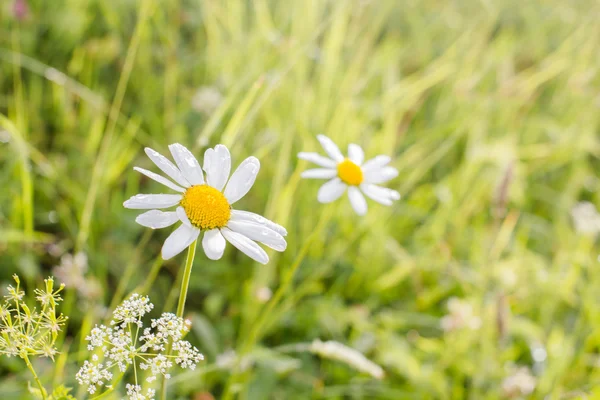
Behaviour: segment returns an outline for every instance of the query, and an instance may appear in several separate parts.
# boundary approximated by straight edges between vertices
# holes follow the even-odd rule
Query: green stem
[[[123,101],[126,91],[135,63],[136,55],[143,37],[144,31],[147,24],[147,20],[151,12],[151,1],[143,1],[140,6],[139,17],[129,44],[125,58],[123,69],[118,81],[114,98],[108,115],[107,126],[106,130],[103,136],[99,151],[92,170],[92,176],[90,185],[81,215],[79,232],[76,238],[75,247],[75,252],[81,251],[89,236],[93,213],[98,193],[103,180],[104,166],[109,155],[112,141]]]
[[[28,354],[24,354],[23,360],[24,359],[28,368],[31,372],[34,378],[34,379],[40,390],[42,398],[46,400],[47,398],[46,392],[33,367],[27,355]]]
[[[194,259],[196,250],[197,240],[188,247],[188,250],[185,267],[180,289],[180,293],[176,315],[179,317],[183,318],[183,316],[191,274]],[[161,400],[167,400],[167,386],[166,379],[163,374],[161,381]],[[171,344],[169,344],[167,351],[167,357],[169,357],[171,353]]]
[[[195,256],[197,240],[189,246],[187,255],[185,268],[184,273],[182,280],[178,305],[176,316],[183,318],[184,309],[192,270],[193,261]]]

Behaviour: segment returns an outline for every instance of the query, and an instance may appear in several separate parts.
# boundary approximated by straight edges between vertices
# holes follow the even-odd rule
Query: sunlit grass
[[[266,398],[500,398],[511,364],[530,367],[538,380],[534,398],[571,398],[592,393],[599,381],[597,369],[600,332],[598,249],[594,238],[576,233],[569,210],[581,199],[598,203],[600,24],[597,2],[518,1],[328,1],[208,0],[200,2],[35,0],[25,20],[17,23],[8,7],[0,6],[0,140],[0,213],[0,275],[6,282],[17,271],[29,287],[46,276],[64,252],[86,251],[92,276],[103,286],[103,304],[111,310],[133,291],[151,295],[159,312],[176,310],[184,255],[163,263],[158,259],[167,231],[148,232],[134,223],[135,213],[121,206],[134,193],[161,191],[161,187],[130,170],[134,164],[149,168],[143,146],[165,151],[169,143],[182,142],[200,157],[207,146],[222,143],[230,147],[234,166],[251,154],[262,160],[259,179],[241,204],[287,227],[288,250],[281,254],[270,251],[271,263],[259,266],[230,248],[217,263],[197,252],[185,310],[194,323],[189,338],[207,356],[202,368],[174,377],[169,390],[180,395],[209,392],[215,397]],[[299,179],[308,164],[295,158],[298,151],[318,151],[317,133],[326,133],[343,147],[355,141],[368,155],[389,154],[401,175],[389,184],[404,197],[391,208],[370,203],[367,217],[357,218],[346,199],[325,207],[316,202],[318,183]],[[36,367],[43,383],[76,387],[75,372],[87,356],[84,337],[102,317],[82,311],[76,290],[67,288],[64,305],[71,308],[67,339],[61,341],[64,358],[57,364],[41,363]],[[337,340],[363,353],[386,370],[384,380],[371,379],[344,364],[303,353],[281,351],[282,346],[316,340]],[[481,329],[445,333],[439,324],[451,296],[468,300],[481,320]],[[0,357],[2,398],[25,391],[28,371],[14,360]],[[192,108],[195,91],[208,85],[223,96],[209,112]],[[221,360],[230,349],[252,364],[226,364]],[[271,289],[270,301],[256,294]]]

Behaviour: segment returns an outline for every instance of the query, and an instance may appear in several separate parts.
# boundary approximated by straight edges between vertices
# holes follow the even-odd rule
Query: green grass
[[[591,397],[600,380],[598,369],[600,340],[600,276],[597,240],[575,232],[569,210],[582,199],[598,204],[600,140],[600,5],[594,1],[485,1],[233,0],[171,1],[31,0],[28,18],[16,22],[7,0],[0,7],[0,127],[11,139],[0,145],[0,276],[6,282],[17,272],[29,286],[41,281],[59,261],[56,249],[88,253],[91,277],[98,279],[104,289],[102,303],[112,308],[134,290],[147,292],[160,310],[175,311],[184,254],[164,263],[157,259],[169,229],[150,232],[134,223],[136,213],[121,206],[128,196],[161,189],[132,170],[133,165],[152,168],[142,151],[146,145],[166,154],[168,143],[181,142],[201,158],[206,146],[222,143],[231,148],[234,166],[252,154],[263,164],[256,184],[240,205],[288,227],[288,249],[282,254],[270,252],[271,263],[259,266],[229,246],[222,261],[210,261],[199,250],[194,264],[186,308],[195,325],[189,338],[207,357],[199,370],[176,375],[170,388],[173,398],[209,392],[216,398],[271,399],[494,399],[502,397],[502,385],[512,363],[533,368],[538,381],[533,399],[562,399]],[[390,208],[370,203],[367,217],[356,217],[345,198],[327,207],[316,203],[318,183],[298,177],[309,164],[296,158],[296,152],[318,150],[317,133],[326,133],[343,147],[352,142],[362,145],[368,156],[390,154],[401,175],[389,184],[404,197]],[[56,364],[38,361],[35,366],[47,387],[63,382],[79,391],[73,375],[87,355],[83,338],[100,317],[86,312],[72,290],[63,307],[71,310],[68,331]],[[287,352],[283,346],[315,340],[336,340],[359,350],[385,369],[386,377],[378,382],[342,364],[306,353]],[[450,297],[466,298],[483,321],[481,330],[444,333],[439,325]],[[30,375],[18,360],[0,357],[1,398],[23,398]],[[224,99],[209,116],[192,109],[192,97],[200,86],[217,87]],[[216,357],[232,348],[253,362],[251,368],[221,368]],[[279,293],[268,303],[259,302],[255,291],[266,286]],[[535,363],[532,351],[543,347],[547,359]]]

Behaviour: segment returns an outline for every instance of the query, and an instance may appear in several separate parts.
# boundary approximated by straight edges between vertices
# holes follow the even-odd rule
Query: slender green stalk
[[[23,358],[28,368],[31,372],[33,376],[36,383],[40,390],[42,398],[45,400],[47,399],[46,391],[45,390],[39,379],[37,374],[26,353]]]
[[[179,317],[183,318],[183,316],[185,305],[192,269],[194,259],[196,250],[197,240],[188,247],[188,250],[185,267],[180,289],[180,293],[176,315]],[[167,383],[164,374],[161,379],[161,391],[160,400],[167,400]],[[171,344],[169,344],[167,351],[167,357],[171,356]]]
[[[162,267],[163,262],[162,258],[158,257],[157,258],[152,265],[148,274],[144,282],[135,289],[135,292],[142,294],[147,294],[150,290],[153,284],[157,277],[161,267]]]
[[[180,295],[176,315],[182,318],[184,311],[185,303],[187,296],[188,288],[190,280],[193,262],[195,256],[197,240],[189,246],[187,255],[185,268],[180,290]]]
[[[75,247],[76,251],[80,251],[89,235],[94,208],[96,200],[102,181],[102,174],[105,169],[105,164],[117,123],[118,118],[129,80],[133,69],[136,56],[151,9],[151,1],[148,0],[141,3],[140,8],[139,17],[126,54],[123,70],[118,82],[113,102],[108,116],[107,127],[92,172],[92,177],[90,186],[81,215],[80,229],[77,236]]]

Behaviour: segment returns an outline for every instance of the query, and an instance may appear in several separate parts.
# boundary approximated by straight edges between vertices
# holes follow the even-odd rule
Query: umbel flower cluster
[[[110,326],[96,325],[87,338],[89,351],[94,352],[91,361],[85,361],[75,377],[81,385],[86,385],[89,393],[94,394],[99,388],[111,385],[114,374],[124,373],[132,366],[134,371],[134,384],[127,384],[127,391],[129,399],[154,399],[154,390],[150,388],[143,392],[141,375],[145,375],[147,383],[155,381],[159,375],[170,378],[170,371],[176,364],[183,368],[194,369],[203,358],[199,351],[183,338],[190,328],[191,323],[170,313],[163,313],[160,318],[151,320],[150,327],[144,328],[142,318],[154,308],[147,296],[133,294],[114,311]],[[170,345],[172,352],[167,351]]]
[[[0,307],[0,353],[9,356],[17,356],[27,361],[30,356],[43,356],[52,358],[57,352],[55,343],[59,333],[67,318],[61,314],[57,315],[56,310],[57,305],[62,299],[59,294],[65,288],[62,284],[55,291],[53,278],[49,277],[45,281],[44,289],[35,289],[36,300],[41,308],[30,308],[27,304],[25,298],[25,292],[21,290],[19,276],[13,275],[17,287],[8,285],[4,303]]]

